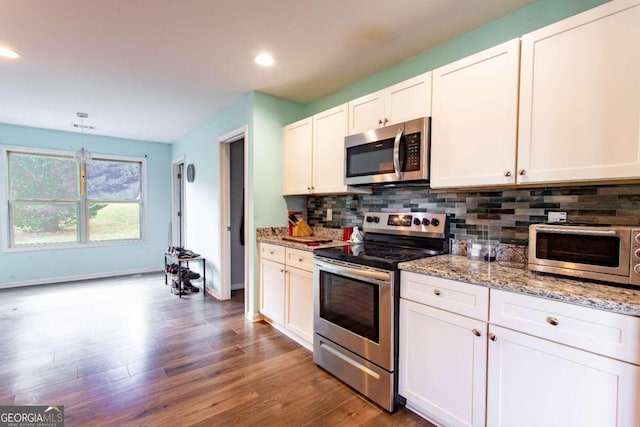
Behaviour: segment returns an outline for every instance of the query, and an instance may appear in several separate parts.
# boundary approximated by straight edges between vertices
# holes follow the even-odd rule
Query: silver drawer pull
[[[558,319],[550,316],[546,318],[546,320],[550,325],[557,326],[559,323]]]
[[[492,333],[488,333],[490,334],[488,336],[490,340],[495,342],[497,339],[496,335]]]
[[[303,262],[304,258],[300,258],[299,257],[298,262]]]
[[[275,252],[276,251],[270,251],[270,255],[273,255]]]
[[[433,293],[438,296],[441,295],[441,290],[437,289],[435,289],[434,288]]]
[[[479,337],[481,336],[481,332],[477,329],[474,328],[472,331],[475,336]]]

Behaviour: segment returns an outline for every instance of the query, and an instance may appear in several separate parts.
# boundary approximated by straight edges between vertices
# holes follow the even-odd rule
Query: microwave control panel
[[[630,283],[634,285],[640,285],[640,228],[634,228],[631,233],[632,237],[631,248],[631,264]]]
[[[421,148],[420,133],[407,134],[405,138],[406,158],[406,162],[404,170],[408,172],[413,171],[419,171],[421,168],[420,160],[421,156]]]

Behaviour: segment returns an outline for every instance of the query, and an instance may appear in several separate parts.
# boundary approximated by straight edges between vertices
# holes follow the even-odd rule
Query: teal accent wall
[[[306,105],[306,115],[309,116],[394,84],[465,57],[472,54],[521,36],[525,34],[604,3],[609,0],[538,0],[510,14],[443,43],[422,53],[383,70],[327,96],[314,101]],[[480,2],[476,2],[473,6],[482,7]]]
[[[186,164],[193,163],[196,169],[196,180],[186,185],[186,247],[207,257],[207,283],[216,296],[221,296],[220,275],[220,264],[221,250],[219,234],[220,216],[219,138],[243,126],[248,125],[248,137],[245,143],[248,160],[248,182],[246,188],[249,215],[246,219],[245,226],[249,234],[247,239],[249,264],[246,287],[249,292],[249,312],[258,313],[258,260],[255,228],[261,226],[284,225],[286,221],[286,207],[282,194],[282,127],[286,124],[295,121],[303,115],[304,109],[302,105],[286,100],[257,92],[253,92],[243,96],[232,104],[224,108],[212,118],[175,142],[172,149],[172,160],[184,157]]]
[[[50,250],[35,250],[15,252],[0,252],[0,287],[55,282],[68,280],[162,270],[162,255],[168,243],[170,218],[170,196],[167,190],[170,186],[169,174],[171,145],[159,143],[42,129],[4,124],[0,124],[0,144],[4,145],[76,151],[83,147],[92,153],[96,153],[142,157],[147,157],[146,206],[145,239],[142,243],[117,244],[106,246],[86,246],[79,248],[69,248]],[[0,179],[0,184],[6,186],[6,175],[3,169]],[[6,206],[0,210],[6,216]]]

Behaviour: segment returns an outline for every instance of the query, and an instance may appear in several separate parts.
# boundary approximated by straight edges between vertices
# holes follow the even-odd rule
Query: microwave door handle
[[[404,132],[404,127],[398,131],[398,132],[395,138],[394,145],[393,154],[393,158],[394,168],[396,175],[399,180],[402,179],[402,172],[400,162],[400,144],[402,136]]]
[[[578,234],[585,235],[608,236],[614,236],[618,235],[618,231],[608,230],[587,230],[573,229],[569,230],[562,228],[541,228],[537,230],[541,232],[546,232],[560,234]]]

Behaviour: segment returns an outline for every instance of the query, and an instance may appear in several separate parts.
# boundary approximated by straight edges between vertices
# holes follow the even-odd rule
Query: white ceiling
[[[22,55],[17,61],[0,58],[0,122],[71,131],[78,111],[90,113],[85,123],[95,127],[94,134],[162,142],[172,142],[205,121],[240,95],[255,90],[303,103],[320,98],[451,38],[512,12],[534,0],[234,0],[0,0],[0,46],[12,47]],[[264,50],[271,52],[278,62],[272,68],[260,68],[253,63],[253,56]]]

